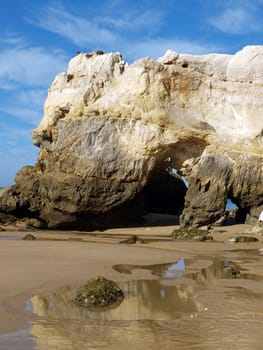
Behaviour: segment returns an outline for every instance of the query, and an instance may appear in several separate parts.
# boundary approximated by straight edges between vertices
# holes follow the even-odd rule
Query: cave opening
[[[192,165],[201,157],[207,145],[207,142],[197,137],[192,136],[190,137],[186,137],[166,146],[161,147],[155,155],[156,164],[148,178],[145,186],[143,192],[148,214],[151,213],[157,215],[173,216],[174,220],[173,224],[179,224],[181,215],[185,207],[185,198],[189,185],[188,175],[190,177],[192,169]],[[181,169],[187,170],[187,177],[186,177],[181,173]]]
[[[231,197],[228,197],[225,206],[225,211],[227,215],[226,222],[226,224],[230,225],[231,224],[242,224],[246,222],[248,211],[248,209],[246,208],[241,207],[236,200]]]
[[[225,209],[227,211],[233,210],[238,208],[238,206],[233,202],[234,201],[230,199],[232,198],[228,198],[226,202]]]
[[[162,224],[179,224],[179,218],[184,208],[184,199],[187,191],[188,183],[186,179],[182,176],[179,173],[173,165],[173,160],[172,156],[166,156],[164,160],[158,164],[151,175],[144,189],[144,198],[147,211],[148,218],[150,215],[152,220],[162,221]]]

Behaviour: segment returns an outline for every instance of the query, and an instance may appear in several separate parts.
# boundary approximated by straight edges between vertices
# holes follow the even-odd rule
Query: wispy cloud
[[[124,6],[120,2],[116,2],[107,7],[100,7],[100,14],[91,16],[89,20],[80,13],[75,14],[63,5],[61,1],[51,3],[42,9],[34,19],[28,19],[29,22],[48,31],[55,33],[67,39],[79,47],[87,47],[93,49],[99,48],[108,49],[115,47],[123,40],[125,35],[129,33],[133,35],[137,33],[145,30],[147,34],[154,32],[159,28],[162,22],[163,14],[160,10],[150,9],[142,11],[128,4]]]
[[[32,164],[36,158],[38,150],[32,146],[31,135],[31,130],[38,125],[42,116],[43,104],[48,87],[56,74],[66,69],[68,58],[63,52],[46,48],[30,46],[26,40],[15,35],[11,35],[0,40],[2,49],[0,52],[0,148],[1,168],[6,170],[0,173],[0,186],[6,186],[11,184],[15,174],[21,167],[27,164]]]
[[[111,51],[120,51],[124,54],[124,58],[130,61],[143,57],[148,56],[156,58],[162,55],[169,49],[175,50],[180,53],[202,54],[221,51],[217,46],[188,39],[178,39],[177,37],[168,39],[158,36],[158,32],[165,18],[165,12],[158,7],[148,9],[141,11],[139,7],[132,7],[123,12],[123,4],[119,1],[115,1],[110,7],[110,16],[108,6],[104,14],[103,10],[99,16],[93,16],[90,21],[78,14],[74,14],[60,2],[52,3],[48,5],[40,11],[37,18],[30,22],[44,29],[61,35],[80,47],[84,47],[91,51],[99,48]]]
[[[0,52],[0,83],[4,82],[8,89],[13,83],[14,87],[18,84],[29,86],[47,86],[58,72],[65,70],[67,62],[67,58],[62,52],[53,50],[47,51],[49,50],[38,47],[25,47],[23,48],[19,47],[6,48]]]
[[[96,18],[96,22],[101,25],[105,26],[109,26],[112,30],[121,30],[127,32],[131,32],[134,34],[146,30],[149,36],[149,32],[156,32],[160,27],[163,21],[164,15],[161,11],[157,11],[154,9],[149,9],[142,12],[134,9],[129,11],[123,11],[121,16],[117,15],[108,16],[104,16]]]
[[[79,46],[91,46],[95,45],[102,46],[108,45],[106,46],[114,45],[116,41],[116,36],[111,31],[104,27],[99,25],[94,21],[88,20],[80,16],[72,14],[65,9],[61,2],[57,2],[49,5],[45,8],[43,8],[38,18],[34,20],[31,19],[30,22],[44,29],[60,35],[66,38],[75,44]]]
[[[246,6],[240,7],[232,7],[226,9],[216,17],[210,19],[209,23],[217,29],[225,33],[234,34],[242,34],[252,32],[259,32],[263,30],[262,20],[258,18],[257,14],[254,6]]]
[[[24,39],[14,35],[9,36],[0,40],[5,43],[0,53],[0,120],[9,120],[16,119],[27,123],[31,128],[37,126],[42,115],[43,105],[47,90],[51,82],[54,78],[56,74],[66,69],[68,59],[65,54],[61,51],[38,47],[30,46]]]
[[[38,109],[30,108],[22,105],[14,104],[16,105],[11,105],[0,107],[1,118],[3,118],[3,115],[5,115],[5,119],[11,116],[19,119],[31,125],[33,126],[31,127],[38,125],[42,116]]]
[[[0,39],[0,43],[2,47],[4,45],[6,46],[20,48],[24,48],[28,46],[28,43],[26,39],[15,33],[8,33],[5,37],[1,37]]]

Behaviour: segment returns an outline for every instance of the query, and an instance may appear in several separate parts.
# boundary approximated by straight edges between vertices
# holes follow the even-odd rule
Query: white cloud
[[[186,40],[175,38],[168,39],[157,37],[153,34],[158,32],[163,22],[165,14],[165,10],[162,11],[159,7],[143,10],[139,7],[127,5],[126,11],[124,11],[124,7],[122,2],[118,0],[102,9],[99,16],[93,16],[90,21],[80,15],[74,14],[64,7],[61,2],[50,5],[40,11],[38,18],[30,22],[44,29],[58,34],[66,38],[75,44],[81,46],[85,46],[89,45],[88,50],[94,50],[98,48],[113,51],[121,51],[126,59],[129,61],[143,57],[148,56],[156,58],[162,55],[169,49],[175,50],[180,53],[202,54],[221,51],[214,45],[204,44],[186,39]],[[140,35],[140,39],[136,38]]]
[[[11,35],[5,38],[3,36],[0,40],[1,45],[0,58],[0,148],[1,168],[5,169],[0,176],[0,186],[10,185],[17,171],[24,165],[34,163],[38,150],[32,145],[31,136],[31,130],[38,125],[43,113],[43,104],[46,94],[46,90],[57,73],[65,70],[68,59],[61,51],[44,49],[40,47],[35,47],[29,46],[26,40],[15,35]]]
[[[231,8],[225,9],[225,11],[216,17],[215,17],[208,21],[212,25],[217,29],[223,32],[233,34],[240,34],[252,32],[260,32],[263,28],[261,21],[259,21],[252,7],[246,7],[242,8]]]
[[[19,48],[24,48],[28,46],[28,44],[26,40],[20,36],[14,33],[9,33],[6,37],[1,37],[0,39],[0,43],[2,47],[4,45],[7,46]]]
[[[0,107],[0,110],[1,114],[3,114],[15,117],[33,126],[37,126],[41,119],[42,115],[38,110],[31,108],[26,107],[22,105],[14,104],[15,105],[11,105]],[[3,118],[2,116],[0,117]]]
[[[146,30],[147,33],[157,31],[162,23],[163,19],[163,15],[161,11],[157,11],[153,9],[151,9],[144,11],[134,10],[129,11],[123,11],[121,16],[111,15],[113,16],[104,16],[96,18],[96,22],[101,25],[109,25],[112,29],[121,30],[126,32],[128,31],[134,33]]]
[[[50,83],[57,73],[65,70],[67,62],[67,59],[63,53],[59,51],[50,50],[37,47],[16,47],[12,48],[7,48],[4,50],[0,51],[0,90],[2,83],[4,88],[19,84],[30,86],[48,86]]]
[[[96,24],[96,22],[88,20],[80,16],[75,15],[70,13],[65,10],[61,3],[56,3],[56,5],[51,5],[44,9],[42,11],[39,17],[34,21],[32,23],[46,30],[53,32],[62,36],[68,39],[75,44],[79,46],[96,45],[97,47],[101,46],[105,47],[109,47],[115,44],[117,38],[111,31]]]
[[[129,4],[125,5],[118,1],[114,4],[108,4],[108,6],[100,7],[100,11],[97,15],[89,16],[89,20],[81,14],[75,14],[71,12],[60,2],[52,3],[41,10],[35,19],[27,19],[30,23],[41,28],[59,35],[67,39],[79,47],[83,47],[89,50],[94,50],[100,48],[107,50],[112,50],[117,48],[124,41],[129,41],[129,35],[135,36],[139,33],[144,36],[148,36],[158,31],[163,21],[164,13],[159,9],[141,9],[135,6]]]

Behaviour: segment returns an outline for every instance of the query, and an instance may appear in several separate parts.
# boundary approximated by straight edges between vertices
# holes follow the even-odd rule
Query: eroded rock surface
[[[263,46],[249,46],[234,55],[213,54],[202,56],[181,55],[170,51],[156,61],[149,58],[143,58],[128,66],[119,53],[103,54],[99,52],[91,54],[80,53],[70,61],[67,72],[59,74],[50,87],[44,109],[43,119],[32,135],[33,141],[40,149],[35,167],[25,167],[18,172],[15,185],[0,192],[0,208],[3,213],[24,217],[37,218],[48,227],[79,227],[106,226],[124,223],[149,211],[149,198],[154,198],[154,208],[171,211],[171,198],[174,202],[175,212],[181,213],[184,194],[181,181],[178,177],[178,190],[171,196],[172,185],[166,186],[167,195],[151,196],[148,190],[155,191],[153,184],[158,183],[156,174],[164,174],[163,178],[174,168],[188,180],[189,184],[181,217],[181,225],[203,226],[218,221],[224,214],[226,201],[229,197],[246,214],[256,218],[263,207],[263,65]]]
[[[124,295],[122,291],[118,285],[114,281],[106,279],[105,277],[96,277],[98,278],[91,279],[85,284],[77,289],[75,292],[72,300],[76,305],[84,307],[100,307],[109,306],[115,303],[120,302],[124,299]]]

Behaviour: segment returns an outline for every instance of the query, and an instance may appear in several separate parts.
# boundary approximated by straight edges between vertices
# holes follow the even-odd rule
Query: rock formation
[[[32,133],[33,143],[41,149],[35,166],[22,168],[15,177],[15,185],[0,191],[0,208],[3,213],[38,218],[48,227],[84,227],[116,225],[139,216],[149,210],[149,187],[155,191],[156,178],[163,179],[161,188],[165,188],[167,174],[174,168],[189,181],[181,221],[182,225],[203,226],[217,221],[223,216],[227,199],[231,199],[245,215],[257,217],[263,206],[263,46],[249,46],[234,55],[213,54],[201,56],[183,55],[170,51],[156,61],[145,57],[128,66],[119,53],[104,54],[100,51],[90,54],[80,53],[70,61],[67,72],[58,74],[50,87],[44,109],[44,116],[39,126]],[[174,206],[180,214],[185,191],[178,177],[178,188],[174,193]],[[167,186],[168,202],[171,210],[171,186]],[[159,207],[166,208],[164,192]]]

